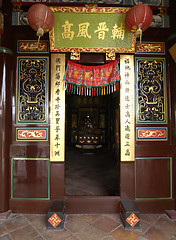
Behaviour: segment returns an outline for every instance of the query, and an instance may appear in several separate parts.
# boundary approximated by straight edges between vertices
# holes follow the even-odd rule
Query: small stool
[[[65,201],[63,200],[54,200],[51,205],[51,206],[47,215],[47,229],[59,230],[63,230],[64,226],[65,218]]]
[[[139,229],[141,228],[140,223],[139,212],[135,206],[133,202],[134,201],[128,200],[124,200],[120,201],[120,215],[123,225],[126,230],[130,229]]]

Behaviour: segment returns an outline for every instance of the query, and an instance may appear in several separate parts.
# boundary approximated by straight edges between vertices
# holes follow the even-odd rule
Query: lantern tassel
[[[40,36],[38,36],[37,48],[39,46],[40,38]]]
[[[135,34],[137,40],[138,36],[140,39],[140,43],[141,45],[142,37],[142,30],[141,29],[137,29],[137,30]]]
[[[36,35],[38,36],[38,44],[39,46],[40,37],[42,37],[44,33],[44,30],[42,28],[38,28]]]

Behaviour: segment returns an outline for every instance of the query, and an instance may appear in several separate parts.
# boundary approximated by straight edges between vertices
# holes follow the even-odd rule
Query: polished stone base
[[[139,212],[133,202],[134,201],[128,200],[122,200],[120,203],[120,216],[125,229],[133,230],[134,229],[140,229],[140,223]]]
[[[65,221],[65,201],[59,200],[54,200],[51,205],[50,209],[47,215],[47,229],[56,230],[63,230]]]

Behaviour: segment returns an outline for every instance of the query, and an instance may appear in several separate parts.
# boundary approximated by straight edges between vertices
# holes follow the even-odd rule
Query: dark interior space
[[[66,195],[93,196],[119,196],[119,174],[120,169],[119,162],[119,91],[109,95],[92,97],[69,94],[66,95],[66,151],[65,155],[66,162],[65,166],[66,176],[66,187],[65,189]]]

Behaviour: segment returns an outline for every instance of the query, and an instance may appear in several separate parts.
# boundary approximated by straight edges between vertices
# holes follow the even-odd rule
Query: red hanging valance
[[[76,94],[88,96],[95,96],[109,94],[119,89],[119,82],[120,78],[118,65],[117,60],[107,64],[96,66],[87,66],[75,63],[68,60],[68,63],[65,75],[65,78],[66,90],[71,93]]]

